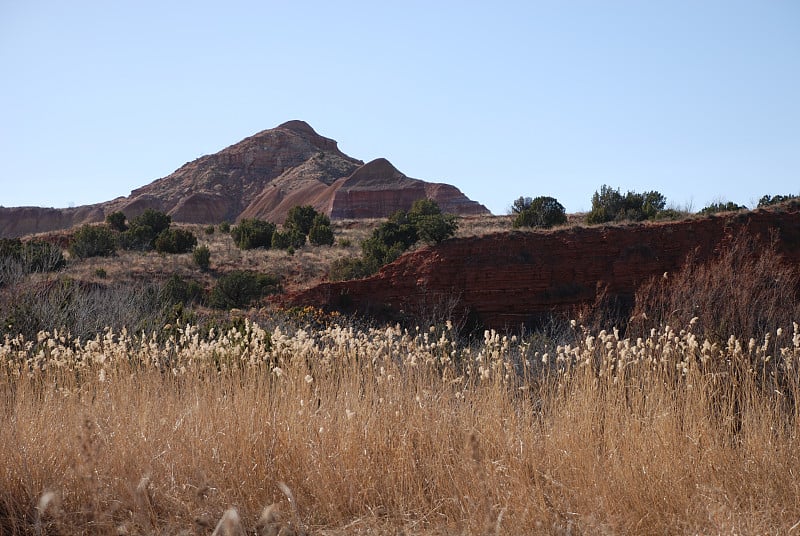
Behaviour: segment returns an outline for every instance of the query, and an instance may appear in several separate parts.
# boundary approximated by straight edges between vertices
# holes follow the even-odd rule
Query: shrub
[[[273,234],[275,233],[276,227],[273,223],[256,219],[242,219],[239,224],[231,229],[231,234],[236,245],[241,249],[247,250],[261,247],[267,249],[271,247]]]
[[[130,227],[138,226],[149,227],[152,231],[154,237],[158,236],[161,232],[169,228],[171,223],[171,217],[165,213],[151,209],[146,209],[143,213],[133,219],[130,223]]]
[[[126,231],[128,227],[126,223],[126,218],[125,214],[119,211],[108,214],[105,221],[111,229],[121,232]]]
[[[361,257],[355,258],[343,258],[335,260],[331,265],[329,271],[328,276],[331,281],[344,281],[348,280],[361,279],[373,274],[379,269],[379,266],[373,264]]]
[[[513,224],[515,228],[524,227],[534,227],[549,228],[555,225],[563,224],[567,222],[567,217],[564,207],[555,198],[543,196],[545,197],[538,197],[525,203],[525,206],[520,205],[519,210]],[[515,208],[521,199],[528,200],[531,198],[519,198],[515,203]]]
[[[162,298],[166,304],[175,304],[180,303],[187,304],[200,301],[203,295],[203,288],[198,282],[191,280],[188,281],[174,273],[164,284],[161,289],[161,294]]]
[[[715,202],[717,203],[712,203],[700,210],[698,214],[712,214],[722,212],[732,212],[742,210],[748,208],[732,202],[721,203],[723,202]]]
[[[439,243],[455,235],[457,228],[457,222],[455,216],[450,214],[440,214],[436,215],[427,215],[418,217],[415,223],[419,239],[430,244]]]
[[[61,250],[58,246],[42,240],[32,240],[25,242],[21,242],[21,247],[18,251],[20,260],[24,269],[27,273],[36,272],[49,272],[56,271],[64,267],[66,263]],[[19,243],[19,238],[15,240]]]
[[[100,226],[90,225],[86,224],[76,231],[71,240],[69,248],[70,254],[77,258],[85,258],[101,256],[110,256],[115,254],[116,248],[116,239],[112,231],[104,225]]]
[[[97,268],[94,273],[96,274],[94,275],[100,278],[106,278],[107,276],[107,272],[105,269],[101,268]]]
[[[344,248],[348,248],[352,246],[352,240],[351,240],[347,238],[341,238],[337,241],[339,246]]]
[[[793,195],[764,195],[759,201],[757,207],[761,208],[769,206],[800,198],[797,196]]]
[[[155,238],[150,227],[137,225],[129,227],[127,231],[120,233],[117,240],[120,249],[145,251],[153,248],[153,242]]]
[[[290,209],[284,223],[284,230],[291,231],[297,231],[304,236],[308,235],[316,217],[319,213],[315,210],[313,206],[307,205],[302,206],[295,206]]]
[[[249,306],[256,300],[266,295],[277,292],[279,288],[277,279],[273,276],[266,274],[247,271],[235,271],[221,276],[210,293],[209,302],[211,307],[222,309],[241,308]]]
[[[296,229],[292,229],[281,232],[276,230],[272,235],[271,244],[273,248],[287,250],[290,248],[298,248],[304,246],[307,237]]]
[[[458,226],[454,216],[447,214],[442,214],[436,202],[428,199],[422,199],[415,202],[410,211],[397,211],[373,231],[372,235],[361,242],[362,258],[336,261],[329,268],[329,278],[336,280],[354,279],[365,277],[374,273],[382,266],[395,260],[420,239],[433,244],[453,236]]]
[[[171,222],[171,217],[165,213],[150,209],[146,209],[145,211],[130,222],[128,230],[120,234],[119,244],[123,249],[148,250],[155,248],[155,243],[160,234],[169,229]]]
[[[533,199],[529,197],[523,197],[521,196],[513,202],[511,209],[511,214],[518,214],[529,208],[533,201]]]
[[[204,271],[208,271],[210,264],[210,251],[207,246],[203,245],[195,248],[193,252],[193,259],[200,269]]]
[[[335,241],[330,219],[325,214],[317,214],[314,219],[308,234],[308,239],[311,244],[316,245],[333,245]]]
[[[183,229],[166,229],[159,234],[154,243],[156,251],[160,253],[170,253],[177,254],[190,252],[197,244],[197,239],[194,234],[187,230]]]
[[[231,229],[230,223],[226,221],[220,223],[218,227],[221,233],[229,233]]]
[[[66,265],[61,249],[54,245],[40,240],[33,240],[23,243],[20,239],[0,239],[0,288],[18,281],[28,274],[34,272],[49,272],[59,270]]]
[[[713,342],[723,343],[731,336],[763,340],[766,335],[780,327],[791,326],[800,314],[798,291],[800,287],[800,274],[795,267],[784,262],[777,250],[777,242],[769,243],[750,234],[745,230],[720,249],[717,256],[704,262],[690,257],[681,270],[673,274],[652,279],[637,291],[635,308],[632,318],[645,320],[645,324],[639,334],[645,334],[649,328],[659,325],[686,326],[696,317],[695,335],[708,338]]]
[[[213,235],[215,232],[215,227],[212,225],[210,225],[205,227],[204,231],[206,235]]]
[[[656,191],[651,191],[640,193],[629,191],[624,197],[618,189],[615,190],[604,184],[600,191],[594,193],[592,200],[592,209],[589,214],[587,220],[589,224],[603,223],[613,221],[639,221],[655,219],[659,211],[663,210],[666,204],[666,198],[660,193]]]

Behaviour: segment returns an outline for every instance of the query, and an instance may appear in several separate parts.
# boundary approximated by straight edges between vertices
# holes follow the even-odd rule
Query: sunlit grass
[[[591,333],[576,325],[570,343],[543,349],[526,340],[490,332],[472,346],[459,343],[447,326],[407,331],[397,327],[359,328],[341,321],[317,328],[265,329],[248,322],[237,330],[204,332],[193,326],[170,327],[168,341],[109,331],[91,340],[73,340],[65,333],[41,333],[36,340],[8,339],[0,348],[0,410],[5,424],[0,431],[0,533],[78,534],[224,533],[289,530],[325,534],[380,533],[494,534],[567,533],[785,533],[800,520],[796,399],[800,394],[797,370],[800,347],[798,326],[789,326],[763,340],[713,342],[697,339],[690,326],[656,329],[645,338],[630,341],[614,331]]]

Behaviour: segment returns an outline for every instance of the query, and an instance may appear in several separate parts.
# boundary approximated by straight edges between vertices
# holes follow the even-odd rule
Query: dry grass
[[[190,327],[164,345],[113,334],[82,342],[42,333],[38,341],[8,341],[0,350],[0,411],[6,424],[0,431],[0,532],[7,534],[237,534],[269,533],[356,534],[544,534],[785,533],[796,529],[800,514],[798,419],[800,336],[797,325],[758,343],[703,344],[688,329],[677,332],[666,327],[642,341],[623,340],[617,333],[576,332],[576,342],[545,355],[530,355],[527,343],[488,332],[481,345],[458,347],[448,331],[406,333],[394,328],[359,330],[347,326],[269,334],[249,323],[246,329],[203,338]],[[781,382],[753,374],[752,363],[780,360]]]

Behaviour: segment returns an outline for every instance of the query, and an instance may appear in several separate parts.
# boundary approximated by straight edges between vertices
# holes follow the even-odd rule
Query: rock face
[[[72,209],[0,208],[0,238],[67,228],[77,224],[101,221],[111,212],[122,211],[130,218],[149,208],[169,213],[176,222],[212,224],[244,218],[258,218],[281,223],[292,206],[309,204],[333,218],[372,218],[388,216],[397,209],[408,209],[415,200],[426,197],[436,200],[444,211],[461,215],[489,214],[485,207],[469,199],[452,185],[431,183],[406,177],[383,158],[366,164],[341,152],[336,141],[319,135],[306,122],[294,120],[252,136],[215,154],[204,156],[183,166],[168,176],[133,191],[130,195],[100,204]]]
[[[766,237],[777,231],[779,251],[789,263],[800,264],[800,204],[785,212],[762,210],[741,214],[693,219],[681,222],[567,229],[548,232],[508,232],[473,238],[455,239],[405,255],[370,278],[347,282],[325,283],[284,299],[287,305],[314,305],[349,311],[361,311],[390,318],[409,315],[427,318],[435,315],[468,320],[474,325],[503,330],[533,324],[544,315],[557,311],[568,311],[581,304],[592,304],[603,294],[631,303],[636,289],[649,278],[679,269],[691,252],[701,259],[707,258],[743,228]]]

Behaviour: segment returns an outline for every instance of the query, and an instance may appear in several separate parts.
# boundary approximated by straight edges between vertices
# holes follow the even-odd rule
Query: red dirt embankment
[[[793,204],[779,209],[720,215],[667,223],[580,227],[552,231],[499,233],[473,238],[455,239],[405,255],[370,278],[353,281],[324,283],[302,292],[286,296],[281,300],[284,305],[312,305],[348,311],[359,311],[385,317],[452,315],[489,328],[510,329],[534,322],[544,314],[571,310],[577,306],[594,303],[603,296],[615,298],[630,304],[639,285],[651,277],[679,269],[692,252],[700,261],[710,257],[743,229],[766,238],[776,234],[778,252],[789,262],[800,265],[800,204]]]

